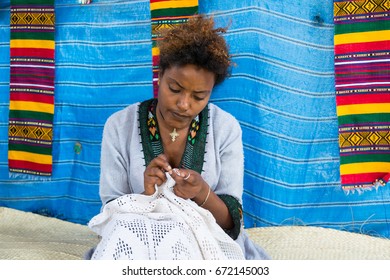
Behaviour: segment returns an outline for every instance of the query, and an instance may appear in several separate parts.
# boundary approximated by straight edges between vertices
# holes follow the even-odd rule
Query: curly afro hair
[[[211,17],[208,18],[203,15],[195,15],[189,19],[186,23],[180,24],[170,29],[165,29],[161,31],[160,35],[163,39],[159,40],[157,45],[160,51],[159,60],[159,70],[162,75],[166,69],[175,66],[183,66],[188,64],[192,64],[215,73],[215,85],[221,83],[229,74],[231,64],[231,57],[225,40],[222,35],[226,32],[227,28],[214,28],[214,19]]]

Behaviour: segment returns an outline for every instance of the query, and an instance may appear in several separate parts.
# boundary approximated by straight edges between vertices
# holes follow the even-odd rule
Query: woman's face
[[[178,129],[188,127],[192,120],[194,118],[204,109],[208,102],[215,82],[215,77],[214,73],[191,64],[183,66],[174,66],[165,70],[164,74],[160,77],[157,110],[157,114],[161,113],[161,116],[164,123],[171,128],[176,128]]]

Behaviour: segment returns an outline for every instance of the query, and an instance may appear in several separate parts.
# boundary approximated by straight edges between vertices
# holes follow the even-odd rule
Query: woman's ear
[[[160,85],[160,80],[162,79],[163,75],[163,71],[159,71],[158,75],[158,79],[157,84]]]

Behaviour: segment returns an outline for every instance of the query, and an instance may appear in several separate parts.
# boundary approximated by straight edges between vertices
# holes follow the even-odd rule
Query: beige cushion
[[[81,225],[53,218],[31,213],[8,208],[0,207],[0,259],[21,260],[72,260],[83,259],[84,254],[97,243],[98,238],[88,227]]]
[[[8,208],[0,207],[0,259],[21,260],[72,260],[83,259],[85,253],[97,244],[98,238],[88,227],[54,218]],[[252,240],[264,248],[274,260],[296,260],[347,259],[352,260],[375,259],[390,259],[390,240],[373,237],[366,235],[317,227],[293,226],[282,226],[278,227],[267,227],[246,229]]]
[[[319,227],[301,226],[281,226],[279,227],[267,227],[246,229],[249,235],[253,241],[263,247],[273,259],[280,260],[375,260],[381,260],[390,259],[390,240],[361,234]]]

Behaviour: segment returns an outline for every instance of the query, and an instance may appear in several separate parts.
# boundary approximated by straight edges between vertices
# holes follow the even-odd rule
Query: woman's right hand
[[[144,190],[143,194],[147,195],[151,195],[155,193],[155,185],[159,185],[163,184],[166,180],[167,179],[165,173],[166,172],[172,173],[172,168],[169,163],[167,158],[164,154],[160,154],[160,155],[152,160],[146,168],[144,172]]]

